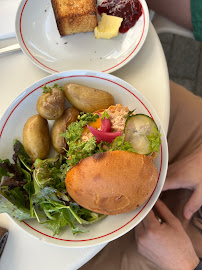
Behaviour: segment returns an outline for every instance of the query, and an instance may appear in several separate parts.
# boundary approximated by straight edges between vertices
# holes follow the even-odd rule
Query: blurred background
[[[159,38],[162,44],[166,58],[168,66],[169,75],[171,80],[182,85],[190,91],[197,95],[202,97],[202,42],[199,42],[193,39],[178,35],[169,33],[160,33]]]

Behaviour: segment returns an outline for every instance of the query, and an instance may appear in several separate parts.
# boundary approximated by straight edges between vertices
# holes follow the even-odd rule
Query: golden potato
[[[79,112],[77,109],[71,107],[71,108],[66,108],[62,116],[54,122],[51,134],[52,138],[52,142],[55,149],[58,153],[62,153],[64,152],[64,148],[66,148],[66,142],[64,137],[61,137],[60,133],[64,133],[69,125],[77,120]]]
[[[52,88],[51,92],[49,93],[43,93],[39,98],[36,105],[38,113],[44,118],[49,120],[53,120],[57,119],[62,115],[64,111],[64,107],[66,98],[64,92],[58,88]]]
[[[34,162],[37,158],[43,159],[47,158],[50,149],[51,141],[49,134],[49,132],[48,121],[40,116],[41,115],[37,114],[29,118],[25,124],[23,130],[23,144],[25,149],[27,153]]]
[[[114,99],[112,95],[106,91],[100,90],[82,85],[78,84],[71,83],[70,85],[69,83],[64,86],[64,92],[68,100],[72,105],[73,106],[79,110],[85,112],[85,113],[90,112],[94,112],[101,109],[107,109],[109,106],[114,104]]]

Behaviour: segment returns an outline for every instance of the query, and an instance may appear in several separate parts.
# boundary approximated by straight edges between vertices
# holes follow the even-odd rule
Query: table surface
[[[25,233],[5,214],[0,214],[0,226],[7,228],[9,231],[9,235],[7,243],[0,261],[0,269],[11,270],[22,270],[26,269],[33,270],[49,269],[71,270],[77,269],[84,264],[100,251],[105,245],[87,248],[76,249],[57,247],[49,245],[33,238],[29,235]],[[163,50],[158,37],[152,24],[150,23],[148,35],[144,44],[138,55],[134,58],[125,66],[112,74],[128,82],[141,92],[152,105],[159,117],[165,132],[167,133],[169,119],[170,103],[169,80],[167,66]],[[20,51],[5,55],[0,56],[0,76],[1,80],[0,119],[11,102],[23,91],[29,86],[48,75],[45,71],[41,70],[28,60],[26,56]],[[0,48],[10,45],[16,41],[15,39],[0,40]]]

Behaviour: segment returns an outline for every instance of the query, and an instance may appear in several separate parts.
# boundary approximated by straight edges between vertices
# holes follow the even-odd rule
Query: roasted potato
[[[48,121],[42,117],[38,114],[29,118],[25,124],[23,130],[23,144],[25,149],[27,153],[34,162],[37,158],[43,159],[47,158],[50,149],[51,141],[49,134],[49,132]]]
[[[72,105],[74,107],[81,111],[86,112],[84,113],[90,112],[94,112],[101,109],[107,109],[109,106],[114,104],[114,99],[112,95],[106,91],[100,90],[82,85],[79,84],[69,83],[64,86],[64,92],[68,100]]]
[[[52,142],[55,149],[58,153],[62,153],[64,152],[64,148],[66,148],[66,142],[64,137],[61,137],[60,133],[64,133],[66,130],[68,126],[68,125],[77,120],[79,112],[77,109],[71,107],[66,109],[65,110],[62,116],[54,122],[52,129],[51,136],[52,134]]]
[[[39,98],[36,105],[38,113],[44,118],[49,120],[53,120],[57,119],[62,115],[64,111],[64,107],[66,98],[64,93],[61,89],[57,88],[52,88],[50,93],[43,93]]]

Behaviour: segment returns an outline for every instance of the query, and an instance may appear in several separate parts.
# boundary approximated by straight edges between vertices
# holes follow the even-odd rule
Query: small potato
[[[53,120],[57,119],[62,115],[64,111],[64,107],[66,98],[64,92],[58,88],[52,88],[51,92],[42,94],[39,98],[36,105],[38,113],[44,118],[49,120]]]
[[[71,107],[66,109],[65,110],[62,116],[54,122],[51,134],[52,136],[52,142],[55,149],[58,153],[64,153],[64,149],[62,148],[66,148],[66,142],[64,137],[61,137],[60,133],[64,133],[69,125],[77,120],[79,112],[77,109]]]
[[[48,121],[37,114],[29,118],[25,124],[23,130],[23,144],[25,149],[27,153],[34,162],[37,158],[43,159],[47,158],[50,149],[51,141],[49,134],[49,132]]]
[[[68,100],[72,105],[73,106],[79,110],[85,112],[85,113],[90,112],[94,112],[101,109],[107,109],[109,106],[114,104],[114,99],[112,95],[106,91],[100,90],[82,85],[73,83],[71,84],[66,84],[64,87],[64,92]]]

